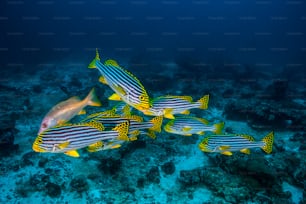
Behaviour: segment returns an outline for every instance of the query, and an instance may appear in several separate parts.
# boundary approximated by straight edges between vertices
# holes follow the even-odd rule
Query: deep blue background
[[[55,62],[63,60],[74,62],[86,62],[93,58],[93,49],[97,47],[101,49],[101,53],[109,57],[132,59],[141,63],[148,63],[152,60],[171,61],[177,57],[196,58],[204,63],[214,60],[226,63],[273,64],[272,68],[278,68],[293,64],[301,64],[305,70],[306,42],[305,36],[306,24],[305,2],[300,1],[174,1],[167,1],[23,1],[5,1],[1,2],[0,22],[1,26],[0,41],[1,67],[5,69],[8,65],[23,64],[26,69],[35,68],[37,64]]]

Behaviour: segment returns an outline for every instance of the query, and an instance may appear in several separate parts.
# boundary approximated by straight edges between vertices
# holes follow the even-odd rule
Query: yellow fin
[[[101,106],[101,102],[100,101],[96,95],[95,90],[93,87],[85,99],[86,103],[91,106]]]
[[[69,147],[67,146],[71,143],[69,141],[59,144],[58,145],[59,148],[61,149],[65,149],[67,147]]]
[[[92,144],[87,147],[87,150],[90,152],[95,152],[100,150],[104,145],[105,144],[101,141],[99,141],[97,142]]]
[[[106,65],[110,65],[118,67],[120,67],[118,63],[114,60],[113,59],[109,59],[105,61],[104,64]]]
[[[107,85],[108,84],[105,78],[106,77],[100,76],[99,78],[99,82],[101,82],[103,84]]]
[[[192,130],[192,127],[188,126],[184,126],[182,129],[182,131],[186,132]]]
[[[180,113],[182,114],[189,115],[190,113],[190,111],[189,110],[185,110]]]
[[[226,145],[226,147],[224,144],[223,146],[219,146],[219,150],[223,151],[226,150],[230,149],[230,146]]]
[[[83,125],[92,127],[98,129],[99,131],[103,131],[105,129],[103,125],[101,125],[103,124],[95,121],[91,121],[86,123],[80,124],[78,125]]]
[[[121,146],[121,144],[116,144],[112,146],[111,149],[114,149],[122,147]]]
[[[148,129],[154,131],[158,132],[161,132],[161,128],[163,120],[163,116],[159,116],[155,117],[149,121],[154,125],[150,128]]]
[[[131,120],[134,120],[138,122],[143,122],[143,118],[140,116],[136,115],[133,115],[129,116],[123,117]]]
[[[215,130],[213,132],[216,134],[221,134],[224,126],[224,122],[219,123],[214,125]]]
[[[225,151],[223,152],[219,152],[222,154],[227,156],[231,156],[232,154],[233,153],[229,151]]]
[[[132,115],[131,114],[131,109],[129,105],[127,103],[123,108],[122,110],[123,114],[123,115],[128,116]]]
[[[75,150],[71,150],[64,153],[65,154],[72,157],[79,157],[79,153]]]
[[[273,131],[271,132],[266,136],[262,139],[262,142],[265,144],[261,147],[262,149],[262,150],[269,154],[272,152],[273,144],[274,137],[274,133]]]
[[[175,118],[172,113],[173,111],[173,109],[165,109],[164,112],[164,117],[170,119],[175,119]]]
[[[238,135],[250,141],[255,141],[253,137],[249,135],[244,134],[242,135]]]
[[[208,108],[209,96],[210,95],[206,95],[202,97],[202,98],[198,100],[198,103],[200,103],[200,107],[198,108],[203,109],[207,109]]]
[[[82,110],[77,114],[80,115],[86,114],[86,111],[84,109]]]
[[[96,47],[96,56],[95,57],[88,66],[88,68],[97,68],[96,63],[98,61],[100,61],[99,52],[98,54],[98,50]]]
[[[204,135],[206,133],[204,131],[200,131],[196,133],[199,135]]]
[[[200,142],[198,146],[201,151],[206,152],[213,152],[209,149],[208,148],[209,137],[207,137],[205,138]]]
[[[240,150],[241,153],[250,154],[250,150],[246,148]]]
[[[111,130],[118,131],[118,135],[117,139],[122,140],[128,141],[129,139],[127,133],[128,135],[129,123],[127,120],[126,122],[122,122],[124,123],[119,124],[114,128]]]
[[[152,131],[150,130],[149,129],[147,134],[150,138],[155,139],[156,137],[155,133]]]
[[[111,95],[108,99],[110,100],[114,100],[118,101],[122,99],[121,98],[118,94],[115,93]]]
[[[60,125],[62,125],[66,123],[68,121],[66,120],[60,120],[57,122],[57,126]]]
[[[189,102],[193,102],[191,101],[193,100],[191,96],[168,96],[170,97],[177,98],[181,99],[186,100]]]

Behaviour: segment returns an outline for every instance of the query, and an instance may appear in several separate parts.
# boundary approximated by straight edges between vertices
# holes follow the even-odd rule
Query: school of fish
[[[203,118],[189,116],[191,109],[200,109],[204,110],[208,109],[209,97],[207,93],[195,102],[191,96],[164,95],[151,99],[146,90],[140,81],[135,76],[125,69],[120,66],[116,61],[111,59],[101,62],[97,48],[96,55],[87,68],[97,69],[101,75],[98,80],[104,84],[109,86],[114,92],[108,99],[120,102],[111,109],[102,111],[100,110],[86,116],[74,123],[70,122],[77,115],[86,114],[85,106],[102,106],[93,88],[86,97],[81,101],[78,97],[73,97],[57,104],[49,111],[43,119],[37,136],[33,143],[32,148],[35,152],[48,153],[63,153],[72,157],[80,157],[79,150],[85,148],[90,152],[94,152],[119,148],[125,143],[137,140],[139,136],[146,135],[155,140],[157,134],[163,130],[168,133],[186,136],[199,135],[199,136],[206,135],[198,145],[199,149],[204,152],[210,152],[220,153],[224,155],[230,156],[235,152],[240,152],[246,154],[250,154],[250,149],[259,148],[268,154],[272,152],[274,136],[273,131],[269,133],[259,141],[255,141],[254,137],[242,133],[232,134],[227,134],[223,133],[224,121],[213,124]]]

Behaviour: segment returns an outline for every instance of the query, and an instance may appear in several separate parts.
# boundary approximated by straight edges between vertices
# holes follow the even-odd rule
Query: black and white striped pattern
[[[242,136],[238,135],[214,135],[209,137],[206,144],[205,145],[206,149],[212,152],[217,152],[228,151],[232,152],[237,151],[239,151],[243,149],[256,148],[264,146],[264,143],[261,141],[252,141]],[[222,150],[219,148],[223,146],[228,146],[229,148],[225,150]]]
[[[86,124],[79,124],[77,125],[69,124],[65,125],[48,129],[38,136],[34,142],[34,143],[38,148],[35,149],[41,149],[45,152],[54,152],[56,153],[65,152],[78,149],[83,148],[102,140],[109,140],[114,139],[118,137],[119,133],[118,131],[103,131],[98,129],[93,126],[90,126]],[[61,145],[67,143],[69,143],[67,147],[63,148],[60,148]]]
[[[98,61],[97,60],[96,65],[98,69],[102,75],[106,80],[107,84],[121,97],[123,101],[124,101],[128,104],[137,109],[141,106],[145,108],[149,108],[149,98],[143,86],[137,78],[132,75],[132,74],[121,68],[113,65],[106,65],[102,63]],[[125,93],[124,95],[119,89],[123,89]]]

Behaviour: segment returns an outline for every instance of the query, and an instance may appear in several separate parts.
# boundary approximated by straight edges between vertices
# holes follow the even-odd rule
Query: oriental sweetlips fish
[[[105,131],[103,125],[100,123],[92,121],[92,122],[76,124],[66,124],[50,128],[38,135],[33,144],[32,149],[36,152],[64,153],[65,154],[74,157],[79,157],[77,150],[86,147],[90,146],[105,140],[119,140],[128,141],[128,136],[127,136],[129,124],[128,121],[122,123],[117,125],[112,129],[108,131]]]
[[[94,60],[89,64],[88,68],[97,68],[100,72],[102,76],[98,80],[103,83],[108,85],[115,93],[109,97],[109,100],[121,100],[138,110],[146,110],[150,108],[149,97],[144,87],[137,78],[130,73],[126,70],[121,67],[113,60],[108,60],[104,63],[101,63],[98,51],[96,49],[96,56]]]
[[[205,95],[200,99],[198,101],[194,102],[191,96],[175,96],[170,95],[166,96],[163,96],[153,99],[151,105],[153,106],[149,109],[141,111],[146,115],[157,116],[163,115],[166,118],[170,119],[174,119],[174,115],[177,114],[184,114],[188,115],[190,113],[189,110],[192,109],[196,108],[203,109],[208,109],[209,95]]]
[[[108,116],[100,115],[97,113],[93,113],[95,114],[90,115],[81,122],[85,122],[93,121],[97,122],[102,123],[106,130],[112,128],[117,125],[126,121],[130,122],[129,123],[129,128],[128,135],[130,140],[136,140],[138,135],[141,134],[146,134],[152,138],[156,137],[154,133],[155,132],[161,132],[161,126],[163,121],[163,117],[162,116],[158,116],[151,119],[150,121],[144,122],[142,117],[136,115],[122,116],[118,115]],[[146,130],[147,128],[148,132],[145,132],[142,130]]]
[[[193,134],[204,135],[206,131],[211,132],[215,134],[219,134],[221,133],[224,126],[224,122],[211,125],[210,126],[208,121],[202,118],[193,117],[189,116],[184,116],[186,117],[176,117],[175,119],[171,120],[164,126],[164,130],[167,132],[186,136],[190,136]]]
[[[53,107],[46,115],[42,121],[38,134],[42,133],[45,130],[52,127],[66,123],[76,115],[79,114],[85,114],[84,108],[88,105],[95,106],[101,106],[101,104],[95,94],[94,90],[93,88],[85,99],[81,100],[77,97],[73,97],[58,104]]]
[[[207,137],[201,141],[199,145],[199,149],[205,152],[218,152],[225,155],[231,156],[232,152],[239,151],[246,154],[250,154],[250,149],[253,148],[260,148],[268,154],[272,152],[272,149],[274,137],[274,133],[270,132],[269,134],[264,137],[261,141],[255,141],[253,137],[248,135],[240,134],[217,135],[212,135]]]

